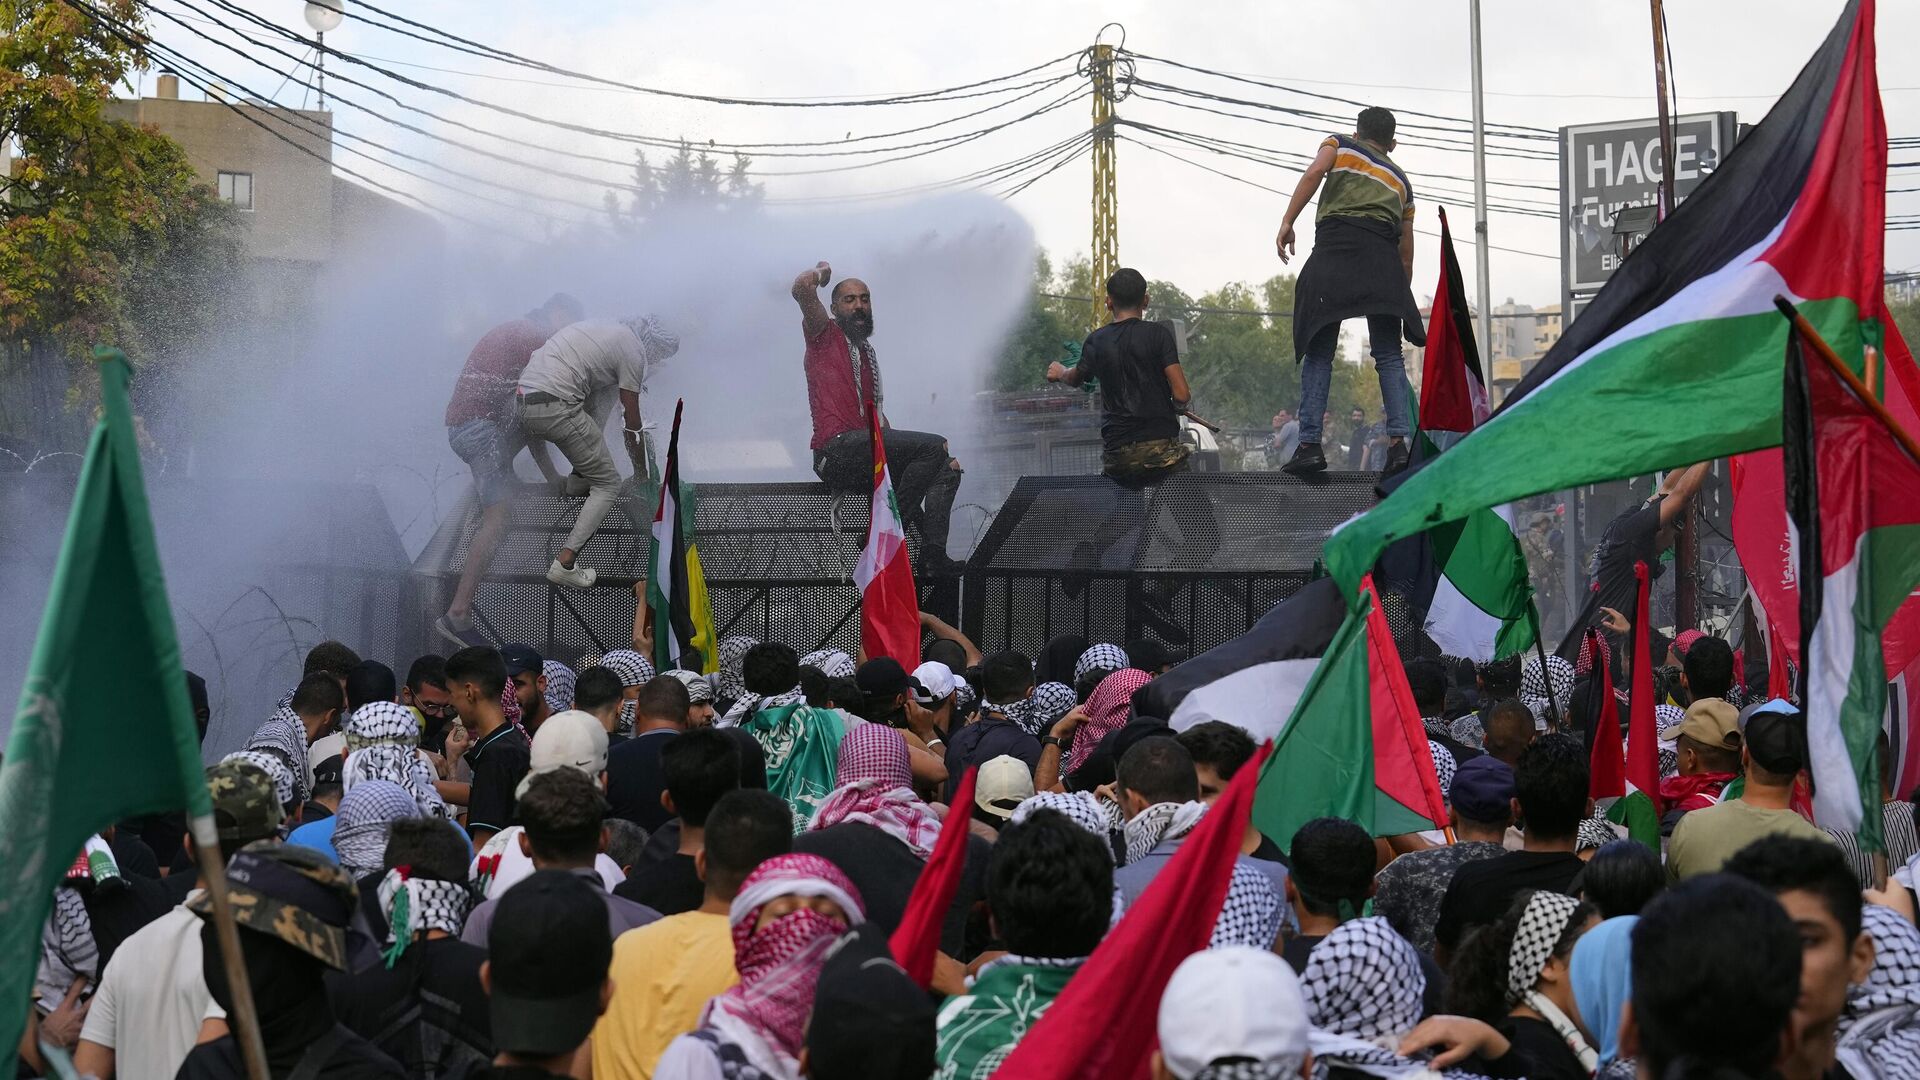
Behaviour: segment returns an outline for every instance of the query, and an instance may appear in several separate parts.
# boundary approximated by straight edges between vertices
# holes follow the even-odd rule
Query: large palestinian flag
[[[1318,817],[1336,816],[1357,822],[1379,836],[1443,828],[1448,818],[1421,719],[1371,579],[1364,582],[1364,608],[1350,612],[1332,579],[1319,579],[1273,609],[1245,634],[1178,666],[1146,686],[1135,699],[1136,712],[1167,718],[1176,731],[1218,719],[1243,728],[1258,742],[1274,739],[1274,750],[1260,778],[1253,820],[1263,833],[1285,848],[1301,824]]]
[[[677,402],[661,484],[657,513],[651,527],[649,545],[647,603],[653,614],[655,630],[654,663],[659,671],[685,667],[695,652],[699,671],[710,672],[718,670],[716,636],[709,598],[693,530],[695,515],[692,489],[681,482],[678,446],[684,401]]]
[[[1865,342],[1881,340],[1886,138],[1875,69],[1874,0],[1854,0],[1787,92],[1713,173],[1651,233],[1490,419],[1434,462],[1413,474],[1374,510],[1339,529],[1327,544],[1328,567],[1352,594],[1387,543],[1526,496],[1777,445],[1785,323],[1771,305],[1775,294],[1787,294],[1841,355],[1859,356]]]
[[[1532,615],[1532,592],[1527,563],[1514,532],[1511,506],[1484,509],[1429,531],[1411,543],[1416,576],[1401,586],[1428,635],[1443,654],[1484,661],[1515,655],[1533,644],[1536,620]],[[1488,397],[1463,283],[1444,208],[1440,208],[1441,268],[1430,316],[1412,459],[1416,469],[1456,443],[1489,417]],[[1395,563],[1390,553],[1382,567]]]
[[[1884,851],[1877,741],[1886,707],[1887,677],[1880,640],[1883,629],[1920,583],[1920,455],[1851,371],[1824,357],[1797,329],[1788,338],[1783,411],[1787,501],[1800,565],[1800,612],[1802,700],[1808,719],[1808,742],[1816,821],[1826,828],[1857,832],[1865,849]]]

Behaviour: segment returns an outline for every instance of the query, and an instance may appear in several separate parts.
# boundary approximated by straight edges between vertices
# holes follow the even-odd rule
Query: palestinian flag
[[[1596,800],[1613,799],[1604,811],[1609,821],[1626,826],[1630,837],[1660,852],[1658,732],[1651,669],[1646,663],[1632,664],[1628,734],[1623,757],[1607,653],[1600,646],[1597,631],[1589,631],[1596,663],[1594,676],[1589,680],[1590,692],[1601,697],[1599,711],[1589,710],[1588,716],[1597,718],[1590,724],[1590,796]],[[1647,656],[1651,620],[1649,572],[1644,562],[1636,564],[1638,591],[1633,623],[1633,656]]]
[[[710,672],[718,670],[716,635],[709,598],[694,535],[695,508],[692,487],[681,483],[678,445],[684,401],[677,402],[660,488],[659,502],[649,541],[647,603],[653,614],[655,637],[653,662],[659,671],[686,667],[686,661],[697,651],[699,671]]]
[[[1801,698],[1808,720],[1809,765],[1814,785],[1814,815],[1822,827],[1858,833],[1864,850],[1884,851],[1877,743],[1887,703],[1887,675],[1880,642],[1883,629],[1920,581],[1920,453],[1851,371],[1820,355],[1818,343],[1803,340],[1804,326],[1797,318],[1787,341],[1783,419],[1787,501],[1799,562],[1800,580]]]
[[[1424,630],[1444,654],[1484,661],[1511,656],[1531,646],[1535,637],[1529,569],[1515,533],[1511,505],[1480,510],[1424,533],[1417,543],[1424,551],[1417,578],[1405,590],[1415,611],[1425,611]],[[1435,458],[1489,417],[1488,397],[1459,265],[1452,244],[1445,211],[1441,207],[1441,272],[1432,304],[1418,411],[1418,430],[1412,451],[1415,467]]]
[[[1774,295],[1787,294],[1842,356],[1859,356],[1864,342],[1881,340],[1885,318],[1882,284],[1887,144],[1875,69],[1874,0],[1854,0],[1789,89],[1712,174],[1646,238],[1558,342],[1489,419],[1443,456],[1410,476],[1372,511],[1337,530],[1326,547],[1330,572],[1352,590],[1390,542],[1522,497],[1777,445],[1784,323],[1771,308]]]
[[[1258,743],[1273,738],[1276,747],[1259,782],[1253,822],[1284,848],[1302,823],[1321,816],[1341,816],[1367,827],[1377,836],[1444,828],[1447,818],[1424,729],[1384,615],[1376,601],[1370,576],[1363,584],[1365,609],[1350,612],[1331,578],[1314,581],[1274,609],[1245,634],[1172,669],[1142,690],[1135,711],[1168,718],[1176,731],[1210,720],[1222,720],[1247,730]]]
[[[921,634],[917,592],[909,562],[905,534],[888,468],[878,409],[868,402],[873,458],[873,484],[869,528],[866,542],[853,575],[862,595],[861,632],[862,649],[867,659],[888,655],[910,672],[919,666]]]

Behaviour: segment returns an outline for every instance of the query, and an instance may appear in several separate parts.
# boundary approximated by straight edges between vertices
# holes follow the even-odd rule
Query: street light
[[[324,32],[335,29],[343,22],[346,0],[308,0],[304,8],[304,18],[307,24],[316,34],[316,68],[318,80],[319,109],[325,112],[326,106],[324,83]]]

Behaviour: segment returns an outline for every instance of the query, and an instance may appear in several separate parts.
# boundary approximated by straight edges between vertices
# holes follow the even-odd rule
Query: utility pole
[[[1484,105],[1480,19],[1480,0],[1469,0],[1470,16],[1473,168],[1473,181],[1475,216],[1476,286],[1479,309],[1477,318],[1480,355],[1486,359],[1487,373],[1491,375],[1492,365],[1490,263],[1485,152]]]
[[[1669,99],[1666,38],[1662,0],[1650,0],[1661,156],[1659,193],[1656,212],[1656,223],[1663,220],[1675,208],[1674,144]],[[1676,631],[1698,627],[1699,522],[1701,514],[1700,507],[1706,496],[1703,489],[1686,507],[1679,521],[1679,532],[1676,544],[1675,613]]]
[[[1115,47],[1099,42],[1097,38],[1090,55],[1089,74],[1092,84],[1092,194],[1091,297],[1090,328],[1096,329],[1107,321],[1103,299],[1105,282],[1119,267],[1117,236],[1117,208],[1114,125],[1115,83],[1114,77]]]

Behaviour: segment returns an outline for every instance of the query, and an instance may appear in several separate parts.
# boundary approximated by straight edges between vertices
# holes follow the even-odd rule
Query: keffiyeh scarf
[[[730,637],[721,641],[717,649],[718,667],[718,690],[722,698],[730,702],[743,697],[746,693],[743,672],[743,664],[746,653],[759,642],[749,637]]]
[[[1544,672],[1539,656],[1530,656],[1523,662],[1521,696],[1539,719],[1547,714],[1546,702],[1551,699],[1553,710],[1565,724],[1576,676],[1574,666],[1559,656],[1550,654],[1546,656]]]
[[[1270,951],[1278,938],[1284,919],[1283,901],[1266,875],[1241,861],[1233,865],[1228,892],[1211,934],[1209,948],[1242,945]]]
[[[453,816],[434,786],[434,777],[418,753],[419,721],[413,709],[393,702],[374,702],[361,706],[348,719],[345,731],[348,752],[342,766],[343,791],[350,792],[367,781],[386,780],[398,785],[408,793],[423,814],[447,818]]]
[[[388,918],[386,948],[381,952],[385,967],[391,969],[411,944],[416,933],[435,929],[456,937],[461,933],[472,903],[472,893],[467,881],[456,882],[412,877],[411,866],[399,866],[387,872],[378,885],[377,894],[381,909]]]
[[[1544,969],[1580,904],[1572,897],[1543,890],[1534,893],[1525,907],[1509,947],[1508,1000],[1511,1005],[1524,1005],[1540,1014],[1568,1045],[1589,1075],[1598,1069],[1598,1055],[1571,1020],[1535,987]]]
[[[910,763],[906,741],[898,730],[879,724],[865,724],[847,732],[840,744],[835,777],[836,789],[820,802],[807,826],[812,831],[849,821],[864,822],[898,839],[923,860],[929,857],[943,825],[938,815],[913,793]]]
[[[863,906],[854,885],[831,863],[815,855],[794,853],[769,858],[749,875],[730,906],[729,917],[739,982],[709,1002],[701,1023],[743,1050],[753,1065],[776,1076],[795,1076],[820,970],[833,942],[847,928],[864,922]],[[833,899],[847,915],[846,926],[810,908],[797,909],[756,929],[762,908],[770,901],[789,896]]]
[[[1439,743],[1429,740],[1428,745],[1431,759],[1434,766],[1442,798],[1450,798],[1450,791],[1457,769],[1457,763],[1451,751]]]
[[[1920,1076],[1920,930],[1890,909],[1873,904],[1863,906],[1863,928],[1872,938],[1876,951],[1875,965],[1864,983],[1850,988],[1847,1006],[1839,1021],[1838,1060],[1856,1080],[1884,1080]]]
[[[546,682],[545,698],[549,711],[556,714],[572,708],[575,696],[576,674],[571,668],[556,660],[545,660],[543,666],[543,672]]]
[[[1483,726],[1477,714],[1470,713],[1458,718],[1448,726],[1448,732],[1452,738],[1464,745],[1476,749],[1483,749],[1485,737]]]
[[[289,704],[279,707],[266,723],[253,734],[244,749],[272,753],[281,759],[292,778],[292,798],[286,801],[304,804],[310,796],[309,778],[311,766],[305,725]]]
[[[1183,838],[1197,826],[1207,810],[1206,804],[1199,802],[1161,803],[1147,807],[1125,824],[1126,852],[1126,863],[1131,864],[1138,861],[1165,840]]]
[[[1313,948],[1301,980],[1307,1005],[1315,1080],[1325,1080],[1334,1064],[1380,1078],[1427,1074],[1424,1063],[1398,1055],[1393,1048],[1420,1020],[1425,983],[1415,948],[1395,932],[1385,918],[1375,916],[1344,922]],[[1474,1075],[1447,1069],[1440,1075],[1463,1080]]]
[[[420,808],[411,795],[399,785],[385,779],[368,779],[343,795],[331,841],[342,865],[356,880],[378,871],[383,863],[388,834],[393,820],[423,816]]]
[[[1075,663],[1073,674],[1076,684],[1090,672],[1096,670],[1118,671],[1129,666],[1128,654],[1116,644],[1096,644],[1084,651]]]
[[[1071,753],[1063,775],[1069,775],[1078,770],[1104,738],[1125,724],[1130,714],[1133,696],[1138,689],[1151,681],[1151,675],[1137,669],[1121,668],[1102,680],[1086,704],[1087,719],[1074,734]],[[1095,646],[1091,652],[1104,646]]]
[[[802,656],[799,661],[800,666],[815,668],[831,678],[851,678],[855,676],[856,668],[852,658],[843,651],[832,649],[820,649]]]
[[[1037,686],[1030,697],[1007,711],[1007,717],[1029,735],[1040,737],[1047,733],[1057,721],[1078,704],[1073,689],[1063,683],[1049,682]]]
[[[704,676],[698,673],[682,669],[671,669],[663,673],[675,677],[687,689],[690,704],[713,703],[715,695],[712,683]]]
[[[276,798],[284,807],[293,803],[295,786],[292,774],[278,754],[260,750],[242,750],[227,754],[221,761],[238,761],[250,764],[265,772],[272,781]]]
[[[639,687],[652,680],[655,673],[651,662],[635,650],[628,649],[608,651],[601,659],[600,664],[613,672],[621,681],[623,688]],[[635,729],[637,718],[637,702],[630,700],[622,702],[615,730],[616,734],[631,735]]]
[[[1079,826],[1103,841],[1111,853],[1114,839],[1120,829],[1099,798],[1090,792],[1042,792],[1026,799],[1016,806],[1009,818],[1010,825],[1022,823],[1035,812],[1041,810],[1052,810],[1062,814]]]
[[[736,700],[716,726],[725,727],[739,726],[761,711],[805,702],[805,694],[800,688],[796,687],[788,692],[769,696],[762,696],[748,693]]]

